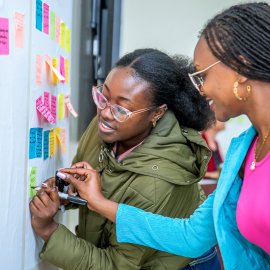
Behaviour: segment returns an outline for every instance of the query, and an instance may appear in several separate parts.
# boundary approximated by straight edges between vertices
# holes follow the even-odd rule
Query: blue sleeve
[[[147,246],[159,250],[187,257],[195,258],[202,255],[217,243],[214,226],[213,217],[213,208],[214,192],[208,198],[189,218],[183,219],[166,217],[141,210],[137,208],[123,204],[120,204],[116,216],[116,226],[117,240],[120,242],[125,242]]]

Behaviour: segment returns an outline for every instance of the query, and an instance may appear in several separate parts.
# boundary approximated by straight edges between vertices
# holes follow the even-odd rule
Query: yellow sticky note
[[[56,127],[56,138],[61,147],[62,151],[62,152],[66,152],[66,147],[65,143],[64,143],[62,138],[61,135],[62,134],[61,129],[59,126],[57,129]]]
[[[52,60],[52,65],[56,70],[58,67],[58,59],[55,57],[53,57]],[[53,85],[56,85],[58,81],[56,74],[52,71],[52,81]]]
[[[66,34],[65,32],[66,36],[66,45],[65,47],[67,52],[70,53],[71,43],[71,39],[70,35],[71,36],[70,30],[66,25]]]
[[[55,130],[53,129],[50,130],[49,141],[49,146],[50,144],[49,153],[50,157],[52,157],[54,155],[55,151]]]
[[[36,191],[34,187],[38,186],[37,185],[37,168],[35,167],[30,167],[29,184],[29,196],[31,199],[36,195]]]
[[[60,44],[61,48],[65,49],[65,38],[66,26],[64,22],[61,22],[60,27]]]
[[[65,113],[64,98],[64,94],[62,93],[61,92],[58,96],[58,119],[60,120],[64,118]]]
[[[69,84],[69,60],[67,59],[65,59],[65,74],[66,84]]]

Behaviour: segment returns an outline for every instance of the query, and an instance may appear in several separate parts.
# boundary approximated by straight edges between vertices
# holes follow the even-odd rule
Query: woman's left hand
[[[57,212],[59,208],[60,204],[58,193],[56,187],[52,188],[44,188],[39,191],[36,196],[34,196],[30,203],[31,221],[32,226],[35,231],[44,241],[48,241],[49,238],[56,229],[57,229],[58,225],[53,218]]]

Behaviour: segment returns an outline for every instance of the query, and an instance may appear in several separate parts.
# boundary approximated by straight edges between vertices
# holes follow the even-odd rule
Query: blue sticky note
[[[36,0],[36,29],[40,30],[41,32],[42,30],[42,19],[43,15],[42,10],[42,1],[40,0]]]
[[[30,128],[29,137],[29,159],[37,158],[36,157],[36,128]]]
[[[37,158],[41,158],[42,156],[42,130],[44,129],[40,128],[36,128],[36,156]]]
[[[44,137],[43,146],[44,160],[46,160],[48,158],[49,154],[49,138],[50,130],[46,130],[45,132],[44,130]]]

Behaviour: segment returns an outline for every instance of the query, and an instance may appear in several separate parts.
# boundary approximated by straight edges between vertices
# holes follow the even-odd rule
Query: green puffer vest
[[[87,161],[102,174],[102,191],[107,198],[116,202],[128,204],[151,212],[171,217],[189,217],[203,200],[204,196],[197,182],[204,176],[211,153],[198,131],[180,126],[172,112],[168,111],[163,117],[142,144],[136,148],[119,163],[114,157],[111,147],[102,142],[99,137],[96,117],[91,123],[82,137],[73,163],[80,161]],[[76,230],[77,238],[62,225],[53,234],[41,254],[42,258],[64,269],[126,270],[141,269],[168,270],[180,269],[189,263],[191,259],[173,255],[137,245],[118,243],[116,237],[115,224],[107,220],[98,214],[91,211],[86,207],[80,207],[79,216],[79,225]],[[68,244],[69,249],[65,248]]]

